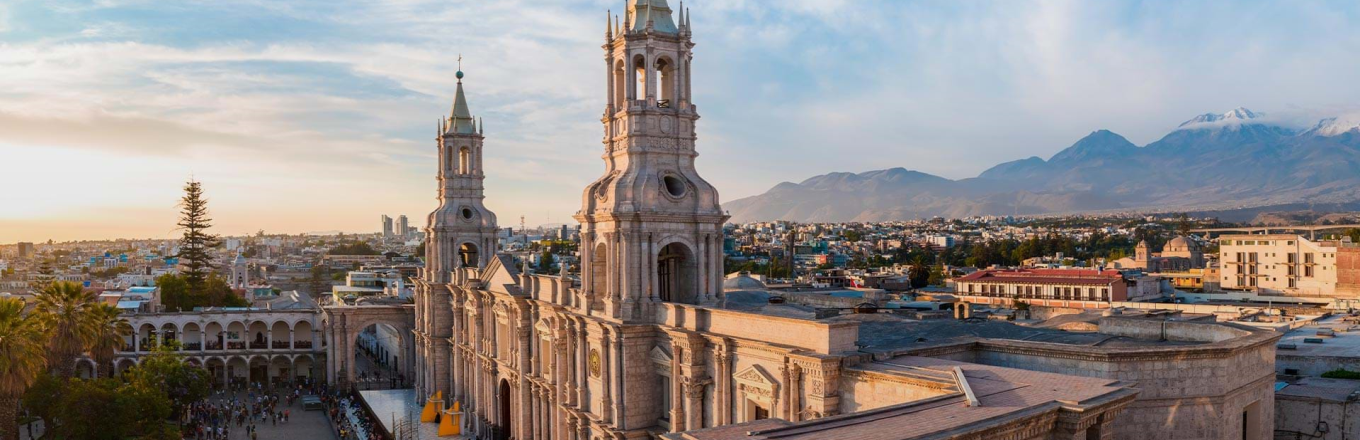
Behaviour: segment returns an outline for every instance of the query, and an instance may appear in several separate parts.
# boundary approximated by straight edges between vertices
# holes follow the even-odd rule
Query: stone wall
[[[1285,439],[1302,438],[1312,440],[1353,440],[1360,439],[1360,405],[1353,401],[1341,402],[1311,397],[1280,395],[1275,399],[1275,430],[1278,434],[1277,438]]]
[[[1244,412],[1254,421],[1257,429],[1251,440],[1270,440],[1274,418],[1274,393],[1275,345],[1281,334],[1226,324],[1185,323],[1133,318],[1108,317],[1101,320],[1101,332],[1133,336],[1160,335],[1164,330],[1170,339],[1208,339],[1216,342],[1194,345],[1158,345],[1112,348],[994,339],[915,350],[909,354],[966,359],[959,351],[975,352],[972,362],[1029,370],[1112,379],[1132,384],[1140,390],[1139,396],[1116,421],[1116,440],[1169,439],[1217,440],[1242,438]]]

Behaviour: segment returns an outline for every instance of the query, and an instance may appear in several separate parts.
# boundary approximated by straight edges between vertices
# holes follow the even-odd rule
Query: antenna
[[[461,53],[460,53],[457,60],[458,64],[458,70],[461,71],[461,65],[462,57]]]

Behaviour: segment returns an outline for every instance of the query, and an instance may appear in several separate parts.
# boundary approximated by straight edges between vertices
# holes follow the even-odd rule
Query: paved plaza
[[[290,411],[290,420],[286,423],[273,424],[267,420],[263,422],[256,421],[256,426],[258,430],[258,440],[339,440],[334,431],[331,423],[324,410],[304,411],[300,400],[291,406],[280,404],[280,409],[286,409]],[[238,427],[233,422],[230,426],[230,440],[250,439],[244,426]],[[217,403],[223,402],[215,396],[210,401]]]

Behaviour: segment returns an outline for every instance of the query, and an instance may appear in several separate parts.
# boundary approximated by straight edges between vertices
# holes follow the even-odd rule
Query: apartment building
[[[1343,243],[1336,241],[1314,241],[1295,234],[1243,235],[1225,235],[1220,238],[1220,281],[1222,290],[1252,291],[1259,294],[1308,297],[1331,297],[1335,295],[1338,278],[1337,254]]]

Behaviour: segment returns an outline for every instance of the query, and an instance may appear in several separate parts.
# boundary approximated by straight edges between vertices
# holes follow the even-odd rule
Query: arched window
[[[691,304],[697,303],[697,296],[695,279],[696,263],[692,253],[686,246],[680,243],[671,243],[662,248],[657,257],[657,263],[658,299],[664,302],[671,302]]]
[[[458,253],[459,253],[459,257],[463,267],[479,267],[478,251],[476,246],[471,243],[465,243],[460,246]]]
[[[470,151],[468,147],[461,147],[459,155],[459,174],[469,174],[471,169],[470,164]]]
[[[638,100],[645,100],[647,96],[648,82],[650,79],[647,71],[645,59],[641,54],[633,58],[633,71],[635,87],[633,95],[633,99]]]
[[[669,108],[672,104],[674,92],[674,69],[667,59],[662,58],[657,60],[655,69],[658,82],[657,99],[658,107],[663,108]]]
[[[626,98],[627,83],[625,62],[619,61],[616,65],[613,72],[614,80],[613,101],[617,110],[626,108]]]

